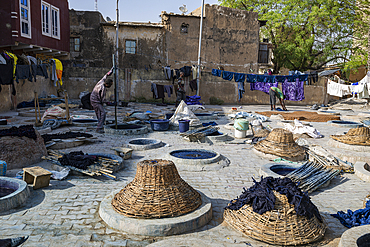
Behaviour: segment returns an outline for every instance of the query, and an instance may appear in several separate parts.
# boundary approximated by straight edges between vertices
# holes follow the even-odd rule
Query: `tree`
[[[328,64],[339,64],[347,69],[355,67],[361,64],[366,64],[368,36],[369,28],[368,17],[370,12],[363,6],[369,6],[370,0],[303,0],[299,1],[295,0],[220,0],[221,5],[244,10],[258,12],[259,16],[259,20],[267,20],[267,24],[261,28],[261,32],[265,38],[269,38],[274,46],[273,53],[274,72],[283,67],[293,70],[305,71],[306,70],[317,70]]]

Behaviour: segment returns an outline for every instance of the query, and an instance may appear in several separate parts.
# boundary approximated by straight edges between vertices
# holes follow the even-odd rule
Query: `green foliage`
[[[370,13],[368,9],[370,5],[370,0],[303,0],[299,1],[293,0],[220,0],[221,5],[229,7],[251,11],[258,12],[259,15],[258,20],[267,20],[267,25],[261,28],[262,35],[270,40],[274,46],[273,54],[274,56],[273,60],[275,67],[275,71],[283,67],[293,70],[298,70],[303,71],[311,69],[315,70],[319,69],[328,64],[339,63],[346,69],[354,68],[367,59],[367,48]]]
[[[212,96],[209,100],[211,105],[221,105],[225,102],[224,101],[216,97]]]

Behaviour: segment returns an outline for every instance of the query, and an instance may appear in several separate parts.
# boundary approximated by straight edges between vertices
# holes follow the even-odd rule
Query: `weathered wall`
[[[119,29],[119,66],[124,68],[147,69],[159,69],[165,62],[164,60],[165,56],[165,41],[163,28],[159,25],[154,25],[146,24],[137,25],[126,23],[121,23]],[[104,37],[106,37],[106,45],[112,47],[116,47],[116,29],[114,25],[103,24]],[[126,53],[125,41],[128,40],[136,41],[136,54]],[[108,53],[110,57],[112,53]]]
[[[240,10],[213,5],[211,6],[207,4],[205,7],[205,17],[203,23],[201,59],[206,71],[222,66],[227,70],[235,72],[245,72],[248,68],[257,69],[259,42],[259,23],[257,19],[257,13]],[[187,65],[197,64],[198,56],[198,49],[200,22],[200,10],[192,11],[192,15],[178,15],[162,13],[162,22],[165,26],[166,30],[166,41],[168,57],[167,64],[175,68]],[[180,31],[182,24],[188,25],[188,33],[184,33]]]
[[[20,80],[18,84],[15,81],[16,97],[16,104],[20,103],[24,101],[29,101],[34,99],[34,92],[36,91],[40,97],[45,97],[51,94],[57,95],[57,89],[54,85],[50,80],[50,78],[46,79],[41,76],[37,76],[37,82],[30,82],[27,80]],[[1,85],[2,89],[0,93],[0,111],[7,111],[11,109],[12,105],[10,85]]]

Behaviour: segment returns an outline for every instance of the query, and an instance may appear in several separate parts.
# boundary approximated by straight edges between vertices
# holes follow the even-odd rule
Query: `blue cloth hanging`
[[[222,76],[223,79],[231,81],[233,79],[234,73],[235,72],[223,71]]]
[[[245,80],[249,83],[253,83],[257,81],[257,75],[253,74],[247,74],[247,79]]]
[[[245,80],[245,74],[241,73],[234,73],[234,78],[235,82],[244,82]]]
[[[216,76],[221,77],[221,75],[222,71],[218,69],[212,69],[212,75]]]

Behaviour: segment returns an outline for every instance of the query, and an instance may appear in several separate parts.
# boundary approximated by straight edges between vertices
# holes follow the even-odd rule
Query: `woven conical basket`
[[[359,145],[366,145],[364,146],[370,145],[370,129],[367,127],[358,127],[350,129],[345,135],[331,135],[331,137],[335,140],[346,144]]]
[[[286,130],[279,128],[277,128],[272,130],[268,136],[263,140],[256,143],[254,147],[255,149],[264,153],[276,155],[285,158],[292,158],[305,155],[305,149],[294,142],[292,133]]]
[[[128,217],[139,218],[158,218],[179,216],[194,211],[202,204],[201,195],[196,191],[181,178],[173,162],[168,160],[145,160],[137,164],[137,171],[134,180],[127,185],[118,193],[114,197],[112,201],[112,205],[115,211]]]
[[[318,240],[323,237],[327,227],[326,221],[321,222],[314,216],[310,219],[303,216],[297,216],[296,212],[293,205],[289,204],[286,196],[274,191],[276,198],[274,209],[266,212],[261,215],[254,212],[252,207],[246,204],[238,210],[225,209],[224,214],[224,219],[226,223],[235,229],[242,232],[252,238],[275,245],[296,245],[307,244]]]

